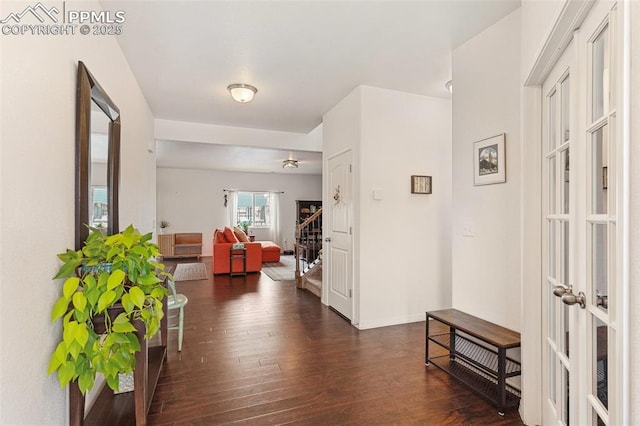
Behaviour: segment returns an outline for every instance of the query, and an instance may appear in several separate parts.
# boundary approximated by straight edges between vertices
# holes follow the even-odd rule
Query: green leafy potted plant
[[[243,221],[239,222],[239,226],[248,236],[249,225],[250,227],[250,222],[248,221]]]
[[[164,231],[168,226],[169,228],[170,224],[169,222],[165,220],[161,220],[159,225],[162,233],[164,233]]]
[[[52,311],[52,322],[61,319],[63,329],[62,338],[51,357],[48,374],[56,371],[62,388],[75,379],[84,394],[93,387],[96,374],[102,372],[110,388],[118,391],[118,373],[132,373],[135,366],[135,353],[141,350],[136,331],[136,324],[144,324],[146,340],[158,332],[163,313],[162,301],[169,291],[162,285],[165,277],[172,278],[165,271],[164,265],[155,261],[155,257],[160,255],[156,244],[150,242],[152,233],[141,235],[133,226],[129,226],[123,232],[109,236],[104,235],[98,228],[90,228],[90,233],[82,249],[77,251],[69,250],[57,256],[64,262],[54,279],[66,278],[62,287],[62,295],[55,304]]]

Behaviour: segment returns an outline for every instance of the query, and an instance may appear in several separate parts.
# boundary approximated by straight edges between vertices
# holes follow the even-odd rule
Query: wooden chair
[[[167,280],[170,289],[173,295],[167,298],[167,308],[169,312],[167,317],[168,321],[168,330],[178,330],[178,351],[181,351],[182,347],[183,337],[184,311],[184,307],[188,302],[188,298],[182,294],[177,294],[174,281],[172,280]],[[177,314],[172,314],[175,310],[179,310]]]

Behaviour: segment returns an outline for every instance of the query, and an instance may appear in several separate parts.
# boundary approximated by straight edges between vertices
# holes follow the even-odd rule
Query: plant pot
[[[111,273],[113,264],[111,263],[100,263],[100,264],[92,266],[83,265],[78,267],[77,272],[77,276],[81,276],[85,274],[92,273],[98,275],[103,272]]]
[[[134,377],[133,373],[124,374],[126,373],[121,373],[118,375],[119,387],[118,391],[114,391],[114,394],[119,394],[134,391]]]

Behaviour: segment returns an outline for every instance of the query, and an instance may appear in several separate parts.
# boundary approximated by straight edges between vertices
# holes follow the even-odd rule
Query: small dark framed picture
[[[411,175],[411,194],[432,194],[432,176],[425,176]]]

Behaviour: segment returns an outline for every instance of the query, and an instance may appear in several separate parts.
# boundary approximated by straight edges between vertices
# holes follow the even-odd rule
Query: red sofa
[[[227,228],[233,234],[233,230],[228,227],[223,230],[218,229],[214,232],[213,243],[213,274],[226,274],[230,273],[230,250],[234,243],[239,241],[228,242],[226,238],[225,231],[228,235]],[[262,245],[258,242],[243,242],[246,252],[246,272],[256,272],[261,271],[262,263]],[[241,272],[242,268],[242,264],[240,260],[235,260],[233,266],[233,272]]]
[[[269,241],[249,242],[247,236],[240,230],[226,227],[223,229],[215,229],[213,240],[213,274],[226,274],[230,273],[230,251],[233,244],[240,242],[245,246],[247,259],[246,272],[254,272],[261,271],[262,262],[279,262],[281,249],[276,243]],[[235,260],[233,264],[233,272],[241,272],[243,263],[239,260]]]
[[[271,241],[260,241],[259,244],[261,244],[262,250],[262,262],[279,262],[280,259],[281,249],[277,244]]]

